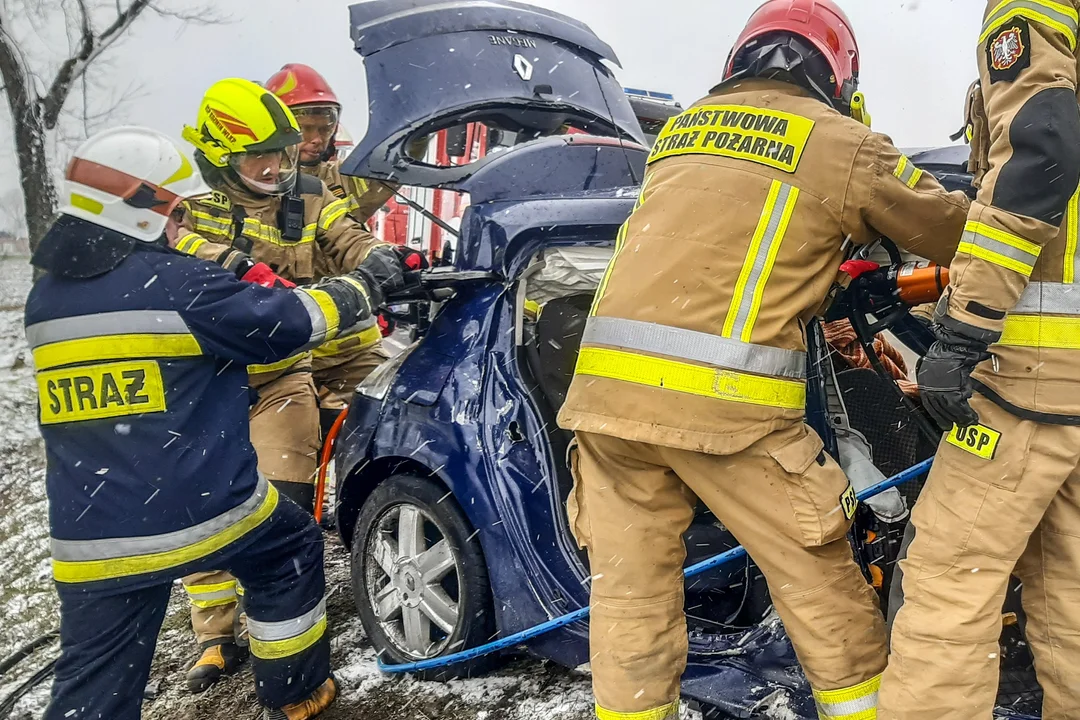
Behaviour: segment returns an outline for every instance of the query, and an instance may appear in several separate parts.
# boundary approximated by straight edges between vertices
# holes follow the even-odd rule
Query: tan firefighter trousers
[[[683,604],[684,533],[692,521],[696,498],[700,498],[745,548],[766,577],[773,601],[813,689],[822,718],[847,717],[872,718],[880,675],[886,663],[886,636],[876,596],[854,561],[846,534],[854,508],[853,494],[842,470],[823,452],[821,439],[803,424],[770,434],[739,453],[726,456],[704,454],[580,432],[574,464],[575,486],[567,505],[572,529],[579,543],[588,550],[592,575],[590,653],[598,717],[609,720],[646,718],[656,720],[677,717],[680,679],[687,663],[688,639]]]
[[[317,400],[311,374],[304,371],[286,373],[265,384],[258,383],[257,376],[252,376],[252,385],[257,388],[259,399],[249,412],[251,441],[257,453],[259,470],[288,497],[305,494],[306,488],[294,488],[298,484],[310,485],[314,483],[319,447],[319,424]],[[233,639],[238,592],[242,593],[231,574],[220,571],[197,573],[187,576],[183,581],[191,602],[192,625],[198,642],[204,647]]]
[[[990,720],[998,687],[1003,604],[1011,571],[1023,580],[1022,601],[1027,619],[1026,632],[1044,695],[1043,720],[1080,720],[1080,427],[1044,424],[1018,418],[979,395],[970,400],[983,425],[1001,434],[991,458],[986,442],[979,455],[944,441],[912,516],[917,534],[902,565],[905,601],[894,622],[890,663],[882,682],[880,718],[891,720]]]
[[[320,407],[327,409],[344,410],[351,401],[356,388],[376,368],[390,356],[379,342],[373,346],[346,349],[333,354],[320,354],[317,350],[313,359],[312,370],[315,384],[318,389]]]

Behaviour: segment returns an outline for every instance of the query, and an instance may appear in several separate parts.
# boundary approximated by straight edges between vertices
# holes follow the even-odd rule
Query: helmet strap
[[[821,100],[843,114],[850,116],[850,98],[838,98],[823,86],[823,74],[827,71],[832,76],[832,70],[819,51],[797,36],[787,34],[763,41],[760,46],[744,50],[734,59],[738,69],[731,74],[727,81],[757,77],[776,79],[803,87]],[[812,66],[821,65],[820,69]]]

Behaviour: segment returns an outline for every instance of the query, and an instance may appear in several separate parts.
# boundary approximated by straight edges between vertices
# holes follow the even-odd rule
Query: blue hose
[[[468,650],[433,659],[402,664],[386,665],[379,658],[378,665],[381,671],[394,674],[420,671],[453,665],[518,645],[539,636],[586,618],[589,613],[589,607],[585,607],[500,639]],[[929,470],[934,459],[930,458],[859,493],[858,500],[863,501],[920,476]],[[746,551],[741,545],[711,558],[686,568],[683,573],[687,579],[746,556]]]

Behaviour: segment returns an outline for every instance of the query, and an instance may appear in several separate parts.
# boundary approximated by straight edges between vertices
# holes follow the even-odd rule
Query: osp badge
[[[990,34],[986,44],[987,64],[991,83],[1002,81],[1010,82],[1016,79],[1021,71],[1030,66],[1030,41],[1028,23],[1022,18],[1015,18]]]

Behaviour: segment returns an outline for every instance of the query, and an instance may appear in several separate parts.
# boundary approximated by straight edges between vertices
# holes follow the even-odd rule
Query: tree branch
[[[18,54],[17,46],[9,35],[0,18],[0,77],[3,81],[8,101],[13,123],[21,123],[30,120],[26,116],[33,111],[33,107],[26,70]]]
[[[82,18],[81,23],[82,29],[81,40],[77,51],[62,64],[49,89],[40,101],[42,109],[43,124],[50,130],[55,128],[62,108],[76,80],[82,77],[91,63],[121,37],[142,12],[150,6],[150,0],[133,0],[128,7],[119,13],[113,23],[96,37],[90,25],[90,14],[85,4],[85,0],[77,0]]]

